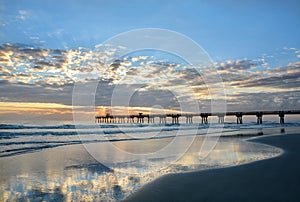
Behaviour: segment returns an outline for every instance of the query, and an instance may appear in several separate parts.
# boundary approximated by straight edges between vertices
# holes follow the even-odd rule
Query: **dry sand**
[[[145,186],[135,194],[126,199],[126,201],[165,201],[242,201],[300,201],[300,135],[293,134],[266,137],[250,140],[275,146],[281,148],[285,151],[284,154],[278,157],[239,166],[188,173],[172,174],[164,176]]]

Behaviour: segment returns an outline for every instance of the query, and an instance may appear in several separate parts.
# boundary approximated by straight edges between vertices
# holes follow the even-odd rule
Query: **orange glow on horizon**
[[[15,113],[15,114],[34,113],[41,115],[42,114],[48,115],[51,114],[72,114],[72,109],[76,108],[78,110],[82,113],[91,113],[90,109],[86,111],[86,106],[77,106],[67,105],[56,103],[50,103],[28,102],[0,102],[0,114]],[[180,113],[180,110],[163,109],[159,108],[143,107],[135,107],[113,106],[115,107],[107,106],[95,106],[95,115],[104,115],[108,113],[118,115],[136,114],[141,113],[155,114],[160,113]]]
[[[49,103],[31,102],[0,102],[0,110],[2,109],[13,108],[24,109],[28,108],[33,109],[49,109],[58,108],[62,108],[67,109],[65,108],[72,109],[73,107],[73,106],[61,104],[55,103]]]

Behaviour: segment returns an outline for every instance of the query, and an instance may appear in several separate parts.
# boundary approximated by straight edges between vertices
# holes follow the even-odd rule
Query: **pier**
[[[202,113],[198,114],[192,113],[165,114],[147,114],[139,113],[135,115],[113,115],[107,114],[104,116],[95,116],[96,123],[119,123],[124,124],[124,123],[155,124],[155,118],[159,119],[158,124],[167,124],[167,118],[171,119],[171,124],[180,124],[180,118],[185,119],[185,123],[189,124],[193,124],[193,117],[201,117],[201,124],[209,124],[208,118],[211,116],[215,116],[218,117],[218,123],[223,124],[226,116],[236,116],[236,124],[243,124],[243,116],[256,116],[257,124],[263,124],[263,117],[266,115],[278,115],[280,124],[285,124],[285,115],[294,114],[300,114],[300,110],[290,110],[288,111],[263,111],[241,112],[237,112],[215,113]]]

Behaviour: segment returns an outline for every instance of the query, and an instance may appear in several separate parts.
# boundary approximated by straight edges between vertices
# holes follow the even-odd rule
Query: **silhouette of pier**
[[[144,124],[146,123],[151,124],[155,124],[155,118],[157,118],[159,124],[167,124],[167,118],[171,119],[171,124],[180,124],[180,118],[185,118],[185,122],[192,125],[194,117],[201,117],[201,124],[208,124],[209,117],[215,116],[218,117],[218,123],[224,123],[225,117],[228,116],[236,116],[236,124],[243,124],[243,116],[256,116],[257,124],[263,124],[263,116],[268,115],[278,115],[280,124],[285,124],[285,115],[294,114],[300,114],[300,110],[290,110],[288,111],[261,111],[241,112],[237,112],[215,113],[202,113],[198,114],[192,113],[188,113],[166,114],[147,114],[139,113],[135,115],[115,115],[107,114],[104,116],[96,116],[95,118],[97,123],[133,123]]]

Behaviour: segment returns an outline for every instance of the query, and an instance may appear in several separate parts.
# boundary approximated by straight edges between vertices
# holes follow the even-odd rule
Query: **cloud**
[[[271,92],[273,93],[266,92],[256,93],[258,92],[246,93],[241,93],[228,95],[228,99],[230,100],[228,103],[227,108],[228,106],[228,111],[235,111],[242,110],[246,111],[259,110],[274,110],[279,111],[277,110],[299,109],[300,107],[300,90],[295,90],[297,91],[293,91]]]
[[[72,98],[73,84],[78,82],[87,84],[90,82],[99,81],[99,87],[96,93],[96,105],[109,106],[114,89],[118,85],[125,89],[138,84],[144,84],[143,88],[136,92],[130,103],[134,107],[150,107],[158,105],[171,109],[177,109],[179,100],[183,100],[187,103],[191,103],[197,99],[202,109],[209,110],[212,92],[218,92],[218,87],[225,85],[226,89],[228,105],[232,110],[240,105],[244,105],[254,110],[261,107],[256,100],[262,99],[272,102],[278,96],[286,93],[291,96],[298,96],[300,77],[300,62],[290,63],[280,67],[270,68],[267,63],[266,59],[254,59],[230,60],[215,64],[215,71],[208,72],[212,77],[203,77],[203,73],[207,73],[207,67],[200,67],[201,73],[191,66],[167,60],[158,59],[145,55],[128,56],[121,58],[114,58],[118,49],[114,47],[103,48],[100,46],[94,50],[83,48],[64,50],[49,49],[19,44],[2,44],[0,48],[0,93],[0,100],[4,101],[43,102],[50,102],[71,105]],[[223,83],[214,82],[209,79],[217,75],[222,78]],[[226,99],[219,94],[215,94],[214,99]],[[206,82],[211,82],[211,88],[208,89]],[[289,107],[295,107],[297,103],[293,105],[289,102]],[[171,92],[177,92],[176,96]]]
[[[300,58],[300,50],[299,50],[295,51],[295,52],[297,56],[297,58]]]
[[[141,60],[146,60],[150,57],[148,56],[135,56],[137,57],[132,57],[130,58],[132,62],[137,62]]]
[[[26,10],[20,10],[18,11],[19,15],[18,14],[17,18],[22,20],[23,21],[24,21],[28,18],[29,14],[30,13]]]
[[[52,103],[71,104],[71,98],[73,87],[72,85],[65,85],[63,89],[59,89],[59,86],[55,86],[54,88],[49,88],[54,86],[46,85],[44,83],[44,86],[27,83],[26,82],[12,83],[6,80],[1,80],[0,85],[1,97],[1,101],[24,102],[48,102]]]
[[[241,88],[248,87],[261,88],[265,88],[265,91],[272,91],[282,89],[298,89],[300,88],[299,84],[300,80],[300,62],[297,62],[292,64],[288,64],[287,66],[278,68],[270,69],[264,71],[260,71],[253,73],[255,74],[250,74],[242,80],[238,82],[233,82],[229,85]]]
[[[222,71],[223,70],[230,71],[234,71],[247,70],[253,68],[254,68],[258,65],[261,65],[262,63],[257,61],[251,60],[238,60],[232,61],[234,60],[229,60],[225,62],[223,62],[217,65],[217,69]]]

